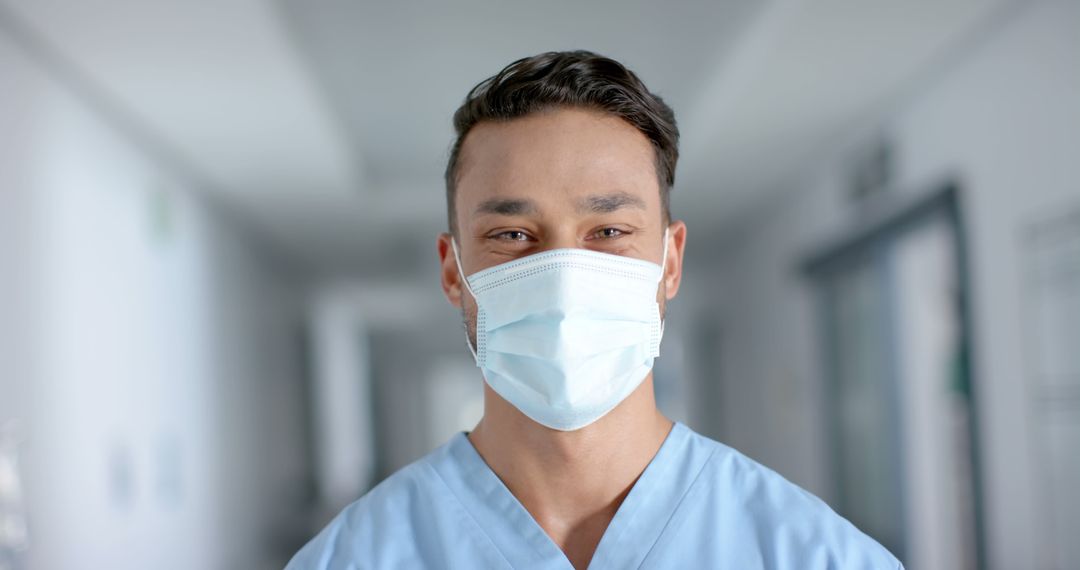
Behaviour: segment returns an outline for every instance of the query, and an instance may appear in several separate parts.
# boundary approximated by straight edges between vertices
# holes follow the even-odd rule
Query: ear
[[[669,225],[667,258],[663,278],[665,283],[666,299],[671,300],[676,296],[681,282],[682,271],[686,240],[687,229],[685,223],[681,221],[674,221]]]
[[[440,263],[441,285],[445,296],[452,305],[458,308],[462,307],[462,292],[461,279],[456,260],[451,243],[451,234],[442,232],[437,239],[437,247]]]

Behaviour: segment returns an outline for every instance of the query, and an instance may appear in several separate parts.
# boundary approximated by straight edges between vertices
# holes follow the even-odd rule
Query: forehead
[[[529,198],[549,208],[569,204],[582,195],[617,191],[638,195],[650,209],[660,210],[659,183],[656,175],[654,150],[648,139],[632,125],[617,117],[597,111],[581,109],[555,109],[504,122],[482,122],[470,131],[462,145],[456,197],[460,219],[467,220],[471,211],[470,205],[495,197]]]

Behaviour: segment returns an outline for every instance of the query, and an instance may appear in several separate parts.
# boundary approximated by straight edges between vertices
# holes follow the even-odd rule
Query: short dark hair
[[[670,204],[669,195],[673,185],[678,153],[679,132],[672,109],[658,96],[650,92],[637,75],[615,60],[584,50],[543,53],[514,61],[498,73],[474,86],[452,118],[457,137],[451,148],[445,175],[447,205],[450,231],[457,233],[455,199],[460,153],[463,142],[471,129],[479,123],[487,121],[507,121],[558,107],[595,109],[621,118],[639,130],[653,144],[664,222],[670,221]]]

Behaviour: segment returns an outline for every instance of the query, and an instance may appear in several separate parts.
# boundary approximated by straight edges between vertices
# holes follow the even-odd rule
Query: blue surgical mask
[[[643,260],[582,249],[549,250],[488,268],[467,277],[463,275],[456,242],[451,242],[463,283],[477,303],[476,346],[468,345],[487,383],[493,390],[533,420],[552,429],[567,431],[579,429],[600,419],[632,393],[648,375],[658,354],[664,327],[656,297],[666,262],[668,235],[665,230],[662,265]]]

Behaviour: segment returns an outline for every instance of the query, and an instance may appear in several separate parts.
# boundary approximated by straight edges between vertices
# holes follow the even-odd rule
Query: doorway
[[[967,260],[957,185],[944,183],[937,190],[906,201],[894,201],[869,213],[843,236],[811,256],[804,267],[818,298],[827,408],[827,431],[831,445],[831,469],[838,512],[883,544],[912,568],[979,568],[981,557],[976,421],[973,403],[972,334]]]

